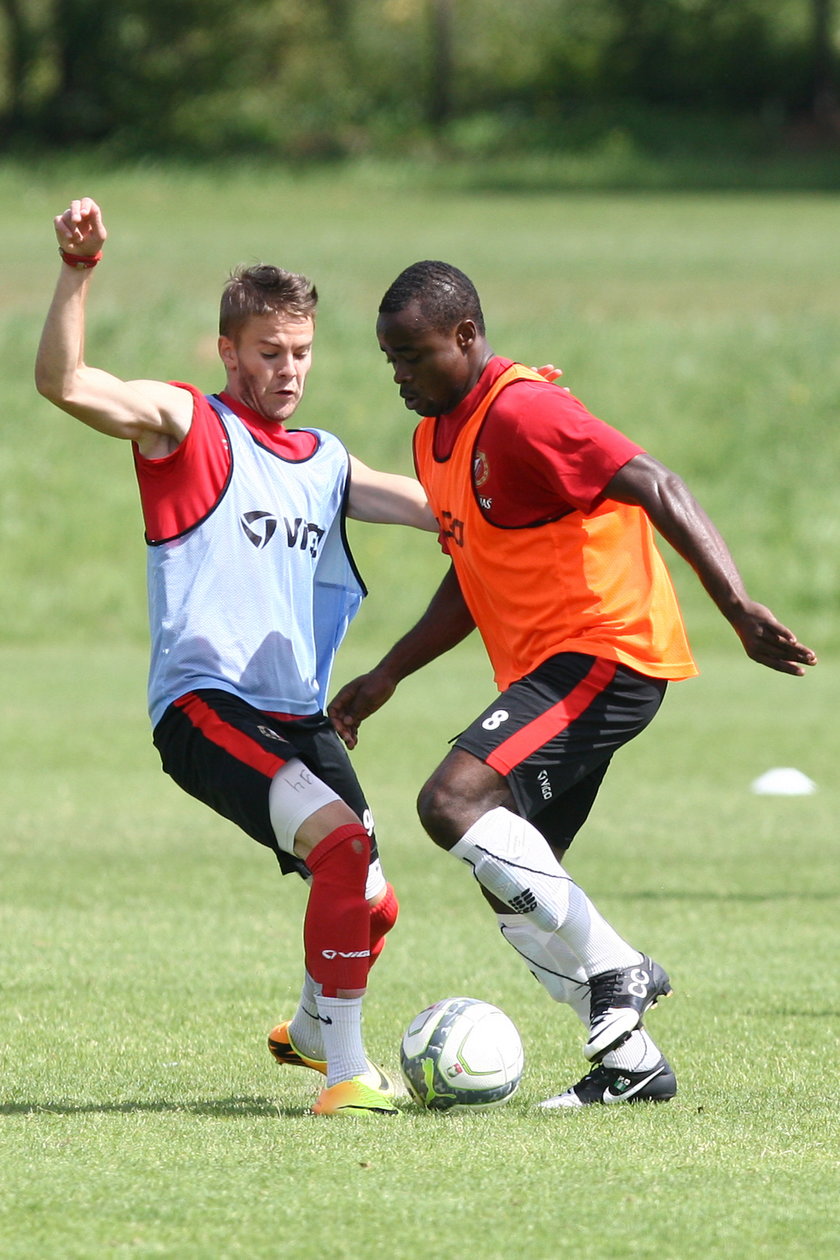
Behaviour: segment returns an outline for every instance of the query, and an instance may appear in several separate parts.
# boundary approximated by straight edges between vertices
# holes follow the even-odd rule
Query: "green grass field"
[[[750,664],[713,656],[701,681],[674,688],[658,723],[616,763],[571,867],[616,924],[668,963],[677,994],[651,1016],[650,1026],[679,1071],[681,1093],[668,1106],[545,1114],[533,1104],[583,1075],[577,1022],[553,1005],[503,945],[467,873],[421,838],[411,805],[415,785],[473,702],[484,672],[479,653],[464,649],[456,674],[437,665],[368,726],[359,761],[372,790],[390,874],[403,892],[402,920],[374,974],[365,1020],[370,1051],[394,1069],[401,1030],[423,1004],[462,991],[500,1003],[520,1026],[528,1059],[523,1086],[509,1106],[491,1116],[439,1117],[412,1110],[386,1125],[317,1120],[304,1114],[319,1086],[309,1073],[274,1066],[263,1044],[269,1027],[292,1009],[298,983],[303,887],[275,876],[272,859],[178,793],[156,768],[140,709],[145,657],[139,648],[5,650],[3,952],[0,1254],[4,1256],[350,1257],[657,1256],[830,1256],[837,1246],[836,1036],[840,989],[830,948],[837,924],[835,755],[810,732],[830,729],[840,692],[840,671],[798,682],[760,676]],[[761,798],[749,793],[751,778],[771,764],[798,764],[821,785],[811,798]],[[434,695],[444,711],[429,723]]]
[[[840,376],[836,197],[486,195],[347,176],[92,170],[0,168],[0,217],[8,243],[0,288],[4,438],[0,448],[0,528],[3,820],[0,836],[0,1252],[2,1257],[350,1258],[653,1257],[830,1257],[839,1251],[837,1106],[838,1048],[837,898],[840,514],[836,502]],[[271,857],[183,795],[161,775],[144,718],[145,634],[142,537],[127,451],[76,426],[33,394],[30,364],[57,267],[50,218],[81,190],[100,197],[112,235],[93,299],[88,358],[125,375],[173,376],[217,389],[213,310],[230,264],[263,256],[312,273],[322,292],[318,356],[300,421],[334,427],[367,462],[406,471],[411,418],[400,412],[372,334],[376,301],[400,267],[420,256],[446,256],[475,277],[495,347],[531,362],[558,361],[576,394],[686,475],[727,535],[752,588],[818,650],[822,664],[804,680],[781,678],[749,663],[680,563],[674,566],[703,674],[672,689],[655,726],[617,759],[568,865],[618,927],[669,967],[677,992],[649,1021],[680,1077],[680,1094],[670,1105],[540,1114],[534,1104],[584,1072],[577,1021],[553,1005],[503,944],[466,871],[423,839],[413,809],[415,792],[461,726],[492,695],[487,663],[472,642],[403,685],[392,703],[365,727],[356,762],[374,806],[388,871],[402,894],[402,919],[374,973],[365,1018],[369,1052],[394,1069],[404,1025],[427,1002],[461,992],[499,1003],[519,1025],[528,1057],[522,1088],[507,1108],[477,1117],[406,1113],[386,1126],[322,1121],[306,1115],[319,1082],[269,1060],[264,1035],[293,1008],[300,980],[303,885],[277,877]],[[358,526],[352,540],[372,593],[340,659],[336,683],[365,667],[422,606],[442,567],[429,540]],[[820,785],[812,797],[755,797],[749,783],[776,765],[796,765]]]

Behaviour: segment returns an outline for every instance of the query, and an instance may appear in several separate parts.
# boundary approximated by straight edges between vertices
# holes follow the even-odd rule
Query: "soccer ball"
[[[508,1101],[518,1089],[524,1066],[523,1047],[515,1024],[498,1008],[485,1002],[467,997],[456,997],[440,1001],[420,1012],[411,1022],[403,1038],[401,1049],[401,1069],[411,1096],[422,1105],[433,1111],[468,1110],[475,1111],[499,1106]]]

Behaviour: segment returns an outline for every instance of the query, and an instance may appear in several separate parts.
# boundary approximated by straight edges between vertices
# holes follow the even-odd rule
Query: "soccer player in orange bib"
[[[751,600],[722,537],[679,477],[632,441],[588,412],[578,400],[531,369],[494,354],[487,341],[479,296],[468,277],[446,262],[424,261],[405,269],[388,290],[380,306],[377,334],[405,406],[422,417],[413,437],[416,469],[436,516],[451,567],[423,617],[371,672],[345,685],[328,708],[337,730],[352,748],[360,722],[388,699],[400,680],[452,647],[477,626],[485,644],[501,695],[454,741],[454,747],[421,790],[417,808],[431,839],[471,867],[506,939],[554,999],[572,1006],[588,1032],[583,1054],[595,1066],[578,1083],[541,1104],[548,1108],[669,1099],[677,1092],[675,1073],[642,1024],[645,1013],[672,988],[664,968],[621,937],[564,869],[564,854],[589,813],[613,753],[645,728],[659,708],[668,682],[696,674],[671,579],[655,543],[654,527],[688,561],[754,661],[797,676],[817,659],[767,608]]]

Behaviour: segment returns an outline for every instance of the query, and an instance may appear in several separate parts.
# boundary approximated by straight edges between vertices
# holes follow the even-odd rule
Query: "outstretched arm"
[[[142,453],[150,457],[168,454],[185,436],[192,418],[192,398],[188,392],[160,381],[124,381],[109,373],[86,365],[84,354],[86,300],[93,272],[92,259],[101,252],[107,236],[99,206],[90,197],[73,201],[68,209],[53,222],[62,257],[59,277],[46,320],[36,360],[35,381],[39,393],[87,425],[110,436],[137,441]]]
[[[424,614],[417,623],[386,655],[369,673],[358,677],[345,685],[329,705],[328,712],[336,731],[351,750],[358,742],[358,728],[361,722],[381,707],[393,694],[400,681],[457,645],[474,629],[475,623],[463,599],[454,569],[450,568]]]
[[[641,507],[661,534],[692,567],[715,604],[737,633],[747,653],[753,660],[775,670],[799,676],[805,673],[803,666],[815,665],[817,658],[813,651],[798,641],[794,633],[780,622],[770,610],[749,597],[740,574],[722,536],[679,476],[647,454],[641,454],[632,459],[615,475],[606,488],[606,497]]]
[[[370,468],[355,457],[350,456],[351,474],[348,504],[348,514],[351,518],[372,523],[405,524],[429,531],[437,532],[439,527],[431,510],[428,505],[425,492],[419,482],[411,477],[377,471]]]

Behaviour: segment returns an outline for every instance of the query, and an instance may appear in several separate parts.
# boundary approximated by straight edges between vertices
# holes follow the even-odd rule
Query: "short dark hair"
[[[379,307],[379,314],[397,313],[413,302],[417,302],[430,327],[437,331],[447,331],[465,319],[472,319],[481,335],[485,334],[485,323],[479,297],[474,285],[464,273],[455,266],[436,260],[425,260],[416,263],[403,270],[386,292]]]
[[[250,317],[280,313],[295,319],[314,318],[318,295],[314,284],[306,276],[288,271],[270,264],[257,264],[249,266],[239,266],[232,272],[223,290],[220,307],[219,334],[235,340]]]

